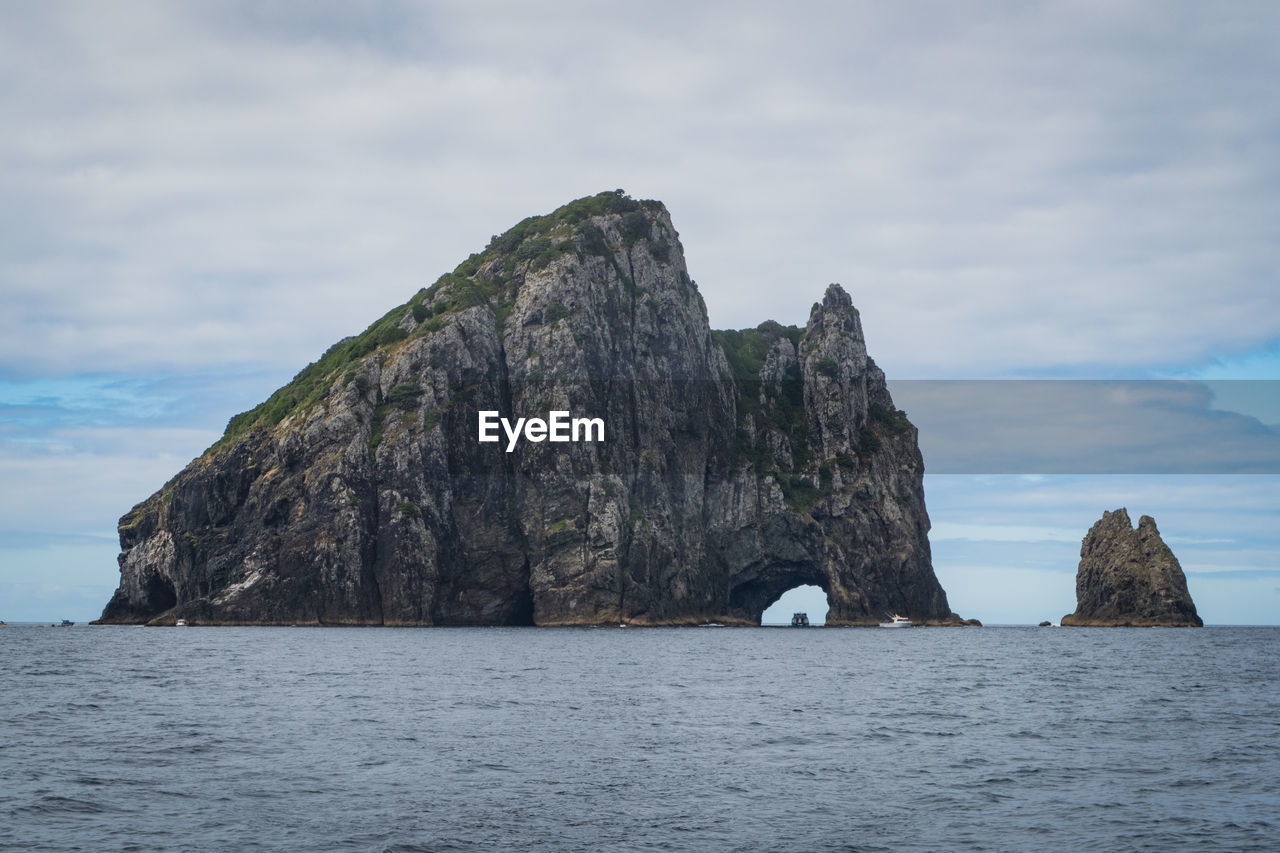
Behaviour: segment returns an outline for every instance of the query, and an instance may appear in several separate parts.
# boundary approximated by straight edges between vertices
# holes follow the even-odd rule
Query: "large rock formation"
[[[893,405],[882,373],[867,355],[858,313],[839,285],[829,287],[803,330],[770,322],[751,330],[713,333],[666,209],[656,201],[637,202],[618,192],[578,200],[547,216],[527,219],[359,335],[340,342],[257,408],[232,418],[224,437],[119,523],[121,585],[99,620],[106,623],[333,624],[429,625],[758,623],[764,609],[789,587],[815,583],[829,594],[828,624],[872,624],[894,612],[924,624],[957,622],[932,571],[916,430]],[[480,411],[496,411],[508,419],[546,417],[553,409],[604,421],[605,441],[552,442],[479,442]]]
[[[1142,516],[1135,531],[1125,508],[1103,513],[1083,540],[1076,582],[1077,610],[1061,619],[1062,626],[1137,626],[1198,627],[1203,625],[1188,591],[1185,576],[1175,556],[1163,541],[1152,517]]]

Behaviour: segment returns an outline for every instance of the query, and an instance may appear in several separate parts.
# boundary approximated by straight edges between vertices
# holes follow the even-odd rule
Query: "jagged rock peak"
[[[1131,626],[1199,627],[1203,624],[1189,593],[1182,567],[1162,538],[1152,516],[1142,515],[1135,530],[1125,507],[1105,513],[1091,528],[1083,540],[1076,581],[1077,611],[1062,618],[1061,625],[1106,627]]]
[[[826,624],[873,624],[897,612],[919,623],[957,624],[932,568],[916,430],[889,397],[883,374],[867,356],[859,317],[847,293],[832,284],[804,329],[768,321],[753,329],[713,332],[665,206],[616,191],[591,196],[519,223],[358,335],[341,340],[260,406],[232,418],[222,439],[119,522],[121,583],[100,621],[123,623],[262,624],[517,625],[752,623],[785,591],[803,583],[822,586],[831,604]],[[497,415],[510,424],[548,418],[553,410],[600,421],[602,438],[554,443],[547,434],[484,438],[486,421]]]

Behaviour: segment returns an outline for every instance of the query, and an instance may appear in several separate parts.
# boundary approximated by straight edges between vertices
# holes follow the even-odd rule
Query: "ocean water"
[[[1109,850],[1280,850],[1280,628],[1137,629],[372,629],[37,627],[0,627],[0,850],[292,850],[343,851],[552,850],[1003,850],[1091,848]]]

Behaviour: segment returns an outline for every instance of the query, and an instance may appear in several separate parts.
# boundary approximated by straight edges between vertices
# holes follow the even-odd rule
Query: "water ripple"
[[[0,637],[6,672],[0,850],[201,849],[354,851],[541,850],[756,850],[772,847],[836,851],[997,850],[1036,848],[1267,850],[1280,849],[1280,695],[1280,629],[1218,629],[1161,633],[1003,629],[894,632],[846,630],[781,631],[452,629],[407,631],[230,629],[195,632],[101,628],[52,632],[9,627]]]

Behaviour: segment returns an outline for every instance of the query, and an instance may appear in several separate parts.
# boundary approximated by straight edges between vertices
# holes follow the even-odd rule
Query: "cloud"
[[[232,415],[252,407],[289,379],[287,372],[260,371],[219,374],[206,372],[151,376],[135,374],[78,374],[22,381],[0,381],[0,440],[49,444],[56,429],[71,427],[103,427],[154,426],[217,429]]]
[[[114,585],[35,582],[24,581],[9,583],[0,580],[0,601],[5,602],[6,612],[1,616],[7,622],[50,622],[65,618],[82,623],[98,617],[114,590]],[[58,565],[57,571],[65,571],[65,567]]]
[[[1280,544],[1280,509],[1280,475],[1069,475],[1047,476],[1035,480],[1011,475],[943,475],[926,472],[925,485],[930,514],[936,524],[944,522],[969,526],[1009,524],[1011,518],[1030,528],[1078,530],[1077,543],[1104,511],[1126,506],[1133,517],[1145,514],[1156,518],[1163,536],[1209,539],[1230,538],[1235,545],[1263,542],[1272,547]]]
[[[1280,578],[1280,567],[1268,569],[1224,569],[1217,571],[1193,571],[1185,573],[1191,576],[1202,578],[1211,578],[1215,580],[1240,580],[1273,579]]]
[[[952,565],[938,572],[948,595],[948,601],[953,610],[966,618],[978,618],[985,624],[1035,624],[1044,619],[1058,620],[1061,615],[1074,609],[1074,577],[1066,573],[1047,571],[1019,564],[994,566],[985,562],[980,563]]]
[[[992,524],[968,525],[946,522],[934,523],[930,533],[930,541],[950,540],[964,542],[1078,542],[1080,538],[1079,532],[1069,529],[1040,527],[1011,524]]]
[[[891,381],[893,397],[918,427],[927,470],[937,473],[1055,474],[1163,474],[1280,474],[1280,432],[1253,417],[1214,408],[1214,392],[1204,383],[1189,381],[979,380],[926,381]],[[1267,396],[1280,396],[1280,382],[1249,382]]]
[[[105,546],[113,548],[119,543],[115,537],[86,534],[49,533],[25,530],[0,530],[0,549],[26,550],[68,545],[73,546]]]
[[[945,4],[732,4],[627,6],[492,4],[129,4],[129,11],[70,1],[11,9],[0,43],[1,106],[12,119],[0,146],[0,265],[8,309],[0,323],[0,370],[23,376],[99,370],[213,369],[229,364],[300,367],[484,245],[491,234],[576,196],[619,186],[668,201],[717,325],[751,326],[768,317],[800,323],[828,280],[843,280],[866,315],[872,350],[892,374],[937,377],[1053,369],[1091,372],[1195,362],[1280,338],[1270,294],[1276,258],[1278,106],[1263,83],[1279,70],[1268,39],[1280,13],[1266,4],[1217,9],[1192,3],[1057,7],[991,3],[979,13]]]
[[[46,531],[51,535],[84,535],[114,538],[117,519],[137,503],[148,497],[218,437],[219,431],[154,426],[101,428],[81,427],[52,429],[43,442],[0,442],[0,503],[0,514],[5,528],[14,531]]]

